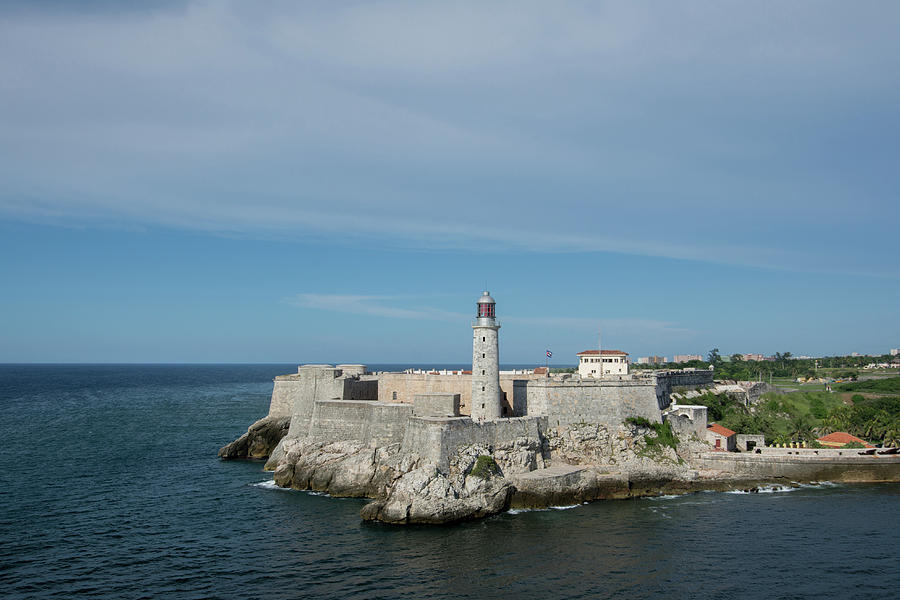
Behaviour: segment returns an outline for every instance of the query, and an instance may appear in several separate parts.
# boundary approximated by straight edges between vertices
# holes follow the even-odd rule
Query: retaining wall
[[[793,481],[840,481],[855,482],[900,481],[900,456],[871,456],[849,455],[845,449],[842,454],[834,455],[829,452],[819,455],[766,452],[767,448],[760,453],[739,453],[711,452],[702,454],[698,461],[700,468],[721,470],[752,479],[787,479]]]

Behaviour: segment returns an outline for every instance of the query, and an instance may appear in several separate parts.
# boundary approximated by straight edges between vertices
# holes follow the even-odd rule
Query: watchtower
[[[496,322],[495,302],[486,290],[477,302],[476,318],[472,325],[473,331],[473,348],[471,418],[476,421],[496,420],[501,417],[501,392],[499,380],[499,365],[498,332],[500,325]]]

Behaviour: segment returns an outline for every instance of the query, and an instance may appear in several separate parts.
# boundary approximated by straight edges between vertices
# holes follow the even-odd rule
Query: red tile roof
[[[623,355],[627,357],[628,353],[618,350],[602,350],[602,355]],[[590,355],[597,355],[601,354],[601,350],[588,350],[577,353],[577,356]]]
[[[718,424],[714,423],[710,425],[709,424],[707,429],[712,431],[723,436],[728,437],[735,435],[736,432],[733,431]]]
[[[545,367],[535,367],[533,372],[535,373],[533,374],[547,374],[549,370]]]
[[[870,448],[874,447],[874,446],[857,437],[845,432],[835,432],[819,438],[817,441],[826,445],[844,445],[849,443],[856,442],[863,444],[865,447]]]

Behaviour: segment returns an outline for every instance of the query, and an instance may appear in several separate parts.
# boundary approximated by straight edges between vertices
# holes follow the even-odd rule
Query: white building
[[[895,356],[900,355],[900,349],[892,348],[894,349],[890,349],[890,354],[891,356]]]
[[[628,354],[618,350],[587,350],[577,354],[578,358],[578,373],[583,378],[599,378],[604,375],[621,375],[628,374]]]

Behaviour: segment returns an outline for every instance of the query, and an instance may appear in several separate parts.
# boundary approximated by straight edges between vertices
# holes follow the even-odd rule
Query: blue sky
[[[403,362],[463,363],[471,359],[469,321],[485,284],[498,300],[503,363],[540,363],[548,346],[559,364],[574,362],[574,352],[595,346],[599,326],[605,344],[637,355],[708,352],[879,353],[900,345],[897,189],[900,185],[900,8],[893,2],[405,3],[173,2],[121,6],[111,2],[6,2],[0,11],[0,361]]]

